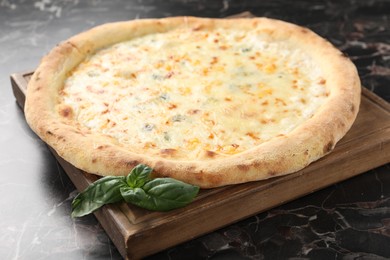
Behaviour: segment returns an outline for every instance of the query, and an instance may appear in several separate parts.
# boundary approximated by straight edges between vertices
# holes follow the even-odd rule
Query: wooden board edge
[[[328,186],[353,177],[368,170],[387,163],[390,158],[385,155],[390,153],[390,139],[386,138],[383,142],[380,137],[377,142],[372,144],[367,148],[356,149],[352,160],[346,161],[344,157],[335,156],[334,160],[330,163],[331,167],[327,170],[333,174],[320,176],[321,177],[314,180],[317,182],[316,188],[312,189],[309,185],[307,190],[295,190],[295,196],[290,197],[291,193],[287,192],[284,194],[290,194],[285,198],[279,199],[279,201],[271,200],[257,208],[253,208],[252,211],[245,211],[239,218],[235,217],[230,219],[218,219],[217,215],[228,216],[227,212],[233,207],[236,212],[237,206],[237,198],[245,202],[238,205],[246,206],[248,202],[248,198],[255,197],[262,198],[267,194],[270,196],[279,189],[287,190],[291,187],[291,182],[299,184],[303,179],[308,178],[312,181],[310,174],[301,174],[289,175],[289,181],[283,180],[277,184],[273,184],[267,189],[258,190],[252,189],[245,192],[241,192],[240,196],[232,194],[232,200],[217,201],[206,207],[198,208],[198,212],[185,212],[178,217],[173,215],[171,219],[167,218],[160,219],[164,223],[146,223],[151,225],[146,227],[144,223],[140,223],[143,229],[135,232],[127,239],[128,257],[143,257],[157,252],[162,248],[167,248],[210,232],[269,209],[324,188]],[[142,242],[148,241],[148,234],[155,234],[162,231],[167,237],[174,237],[170,244],[158,245],[154,244],[143,251],[136,251],[143,247]],[[182,232],[189,223],[191,223],[199,228],[191,233],[177,234],[177,227],[182,228]],[[206,223],[204,217],[208,214],[218,221],[210,227],[210,223]],[[386,137],[390,136],[390,127],[381,133],[381,137]],[[368,158],[369,161],[362,165],[358,162]],[[335,175],[339,176],[338,179],[332,179]],[[236,185],[232,188],[242,189]],[[369,138],[375,138],[375,133]],[[247,185],[251,186],[256,185],[252,183]],[[370,153],[370,157],[367,157],[367,153]],[[136,241],[141,238],[143,241]],[[379,145],[382,149],[377,149]],[[171,232],[170,230],[176,230]],[[153,239],[151,235],[150,239]],[[192,220],[195,219],[200,221]]]
[[[362,90],[362,95],[363,95],[369,99],[371,101],[384,110],[388,112],[390,112],[390,103],[385,100],[379,96],[372,92],[366,88],[363,87]]]
[[[135,236],[129,238],[127,242],[128,252],[127,258],[141,258],[158,252],[162,248],[169,248],[180,243],[184,242],[229,225],[238,221],[294,200],[330,186],[334,184],[354,177],[373,168],[376,168],[389,162],[389,157],[384,155],[390,154],[390,138],[385,141],[370,145],[369,149],[361,149],[355,153],[351,160],[346,161],[342,159],[333,162],[327,166],[327,171],[332,172],[332,176],[328,175],[321,175],[314,179],[317,188],[313,189],[309,186],[301,187],[300,183],[305,182],[305,178],[309,178],[312,176],[303,174],[292,179],[280,183],[262,191],[245,193],[240,199],[246,202],[237,204],[236,200],[227,200],[214,206],[212,210],[203,209],[197,212],[197,215],[191,214],[183,215],[180,219],[176,219],[164,223],[164,225],[154,225],[150,228],[146,228]],[[154,239],[155,233],[165,233],[163,234],[172,240],[156,241]],[[272,195],[281,190],[285,190],[284,195],[286,196],[276,198]],[[234,207],[235,218],[231,219],[227,213]],[[256,205],[248,215],[247,208],[248,204]],[[155,241],[152,246],[144,247],[145,241]],[[197,225],[197,230],[191,229],[185,230],[185,226],[192,226]],[[390,136],[390,129],[388,129],[382,134]],[[371,153],[372,157],[367,157],[367,153]],[[337,179],[330,178],[337,175]],[[377,150],[378,145],[382,148]],[[362,165],[362,161],[367,162]],[[295,188],[295,184],[300,189]],[[223,216],[219,219],[217,216]],[[156,244],[160,242],[165,244]]]
[[[374,103],[378,105],[383,109],[389,112],[390,112],[390,103],[385,100],[379,96],[367,89],[368,88],[362,87],[362,94]]]
[[[130,252],[132,247],[134,246],[134,237],[131,232],[122,232],[129,227],[117,226],[120,224],[126,224],[126,218],[119,208],[109,206],[96,213],[95,215],[117,247],[123,257],[129,257],[138,256],[143,257],[162,250],[158,247],[157,251],[148,251],[144,253],[138,252]],[[11,81],[15,96],[20,106],[23,107],[24,100],[20,99],[25,93],[27,82],[25,75],[29,76],[33,72],[29,72],[24,74],[16,73],[11,75]],[[389,154],[390,152],[388,141],[387,141],[374,144],[373,150],[379,154],[375,154],[375,162],[371,161],[374,166],[369,166],[366,170],[377,167],[388,162],[388,158],[382,162],[378,162],[379,158],[383,159],[383,154]],[[387,102],[368,90],[363,90],[362,94],[370,99],[375,103],[379,104],[381,108],[390,111],[390,106]],[[188,237],[184,240],[180,240],[179,243],[184,242],[193,238],[212,231],[209,227],[204,233],[196,234],[194,236]],[[219,226],[215,226],[214,230],[238,221],[241,219],[239,219],[235,219],[231,222],[226,222]],[[281,201],[280,204],[274,204],[272,207],[285,203],[304,195],[300,194],[298,196],[287,200]],[[251,193],[246,193],[241,196],[245,197],[256,196],[256,191]],[[360,172],[356,172],[349,176],[344,176],[346,179],[357,175],[365,170]],[[270,208],[265,208],[250,214],[252,215],[266,210]],[[374,149],[379,145],[381,147],[380,152]],[[224,202],[216,206],[224,208]],[[116,235],[111,235],[113,229],[116,229]],[[310,191],[308,193],[324,188],[326,186]],[[140,234],[137,234],[137,238],[142,237],[147,238]],[[170,221],[171,225],[177,225],[174,221]],[[389,132],[387,129],[386,132],[387,136],[390,136]],[[335,182],[327,184],[327,186],[334,184]],[[250,215],[246,215],[241,218],[249,217]],[[118,219],[118,217],[123,217],[124,219]],[[118,237],[124,238],[122,240],[118,238]],[[177,242],[170,246],[178,244]],[[277,187],[275,184],[273,188]],[[343,179],[337,181],[342,181]]]
[[[25,98],[26,94],[26,87],[20,87],[23,86],[27,86],[27,82],[24,76],[24,74],[14,73],[13,75],[12,73],[10,77],[13,93],[19,106],[23,109],[24,109]]]

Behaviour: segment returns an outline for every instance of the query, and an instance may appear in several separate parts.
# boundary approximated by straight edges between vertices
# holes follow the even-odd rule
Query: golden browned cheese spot
[[[252,132],[249,132],[245,134],[255,140],[260,140],[260,138],[253,133]]]
[[[96,157],[95,159],[94,157],[92,160],[92,163],[96,163],[97,161]]]
[[[169,104],[168,109],[173,110],[171,109],[176,109],[177,107],[177,105],[175,104]]]
[[[207,150],[206,152],[206,156],[212,158],[216,156],[218,154],[212,151]]]
[[[309,154],[308,150],[305,150],[304,153],[304,155],[308,155]]]
[[[317,83],[324,85],[326,83],[326,79],[322,79],[324,78],[320,79],[321,80]]]
[[[187,112],[192,115],[197,114],[201,111],[198,109],[192,109]]]
[[[46,131],[46,134],[50,135],[54,135],[51,131],[47,130],[49,131]]]

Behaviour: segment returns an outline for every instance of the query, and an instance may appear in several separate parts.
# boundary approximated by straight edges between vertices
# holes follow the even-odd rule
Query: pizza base
[[[108,175],[127,175],[134,166],[141,163],[146,164],[153,168],[155,177],[170,177],[205,188],[209,188],[265,179],[295,172],[303,168],[332,151],[336,144],[351,127],[358,113],[360,102],[360,81],[355,67],[349,59],[327,41],[305,28],[284,22],[266,18],[215,19],[188,17],[176,17],[172,18],[137,20],[133,21],[112,23],[99,26],[75,36],[57,46],[42,60],[29,83],[26,96],[25,113],[28,124],[37,134],[63,158],[78,168],[87,172],[103,176]],[[95,134],[85,127],[76,127],[72,122],[72,111],[67,108],[57,108],[56,103],[60,91],[70,71],[84,60],[86,56],[102,48],[137,37],[156,32],[162,33],[183,26],[198,30],[214,28],[233,28],[241,30],[261,29],[264,34],[271,39],[289,41],[306,50],[322,70],[325,77],[329,95],[324,103],[312,117],[289,133],[272,139],[248,150],[228,157],[208,160],[175,160],[171,158],[154,157],[129,151],[120,146],[117,140],[108,136]]]

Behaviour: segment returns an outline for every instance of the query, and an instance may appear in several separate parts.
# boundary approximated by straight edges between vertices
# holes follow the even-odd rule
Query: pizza
[[[142,163],[153,167],[155,177],[170,177],[205,188],[255,181],[296,172],[329,153],[350,128],[358,114],[361,87],[357,70],[349,59],[327,41],[308,29],[278,20],[263,18],[216,19],[190,17],[156,18],[104,24],[81,33],[59,44],[43,58],[28,85],[25,107],[26,119],[33,130],[64,159],[80,169],[98,175],[127,175],[134,166]]]

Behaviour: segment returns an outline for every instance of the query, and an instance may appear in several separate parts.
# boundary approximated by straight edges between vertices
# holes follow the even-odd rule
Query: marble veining
[[[232,255],[240,259],[246,257],[254,259],[284,259],[297,257],[297,259],[353,259],[357,258],[368,259],[387,259],[390,254],[390,249],[385,246],[390,240],[389,236],[390,204],[390,189],[384,186],[390,177],[385,175],[390,169],[388,165],[372,171],[371,175],[366,174],[312,194],[293,202],[252,217],[238,223],[169,250],[167,258],[164,252],[151,257],[149,259],[175,259],[181,255],[187,254],[192,255],[194,259],[204,258],[221,259]],[[371,186],[371,194],[361,187],[361,182],[366,182]]]
[[[183,15],[192,15],[208,17],[223,17],[249,10],[256,15],[282,19],[308,27],[327,39],[351,58],[358,68],[363,85],[386,100],[390,100],[390,0],[357,1],[353,0],[336,1],[330,0],[265,1],[207,0],[115,0],[111,1],[93,0],[0,0],[0,221],[0,259],[121,259],[121,256],[93,215],[74,220],[70,216],[70,204],[76,193],[74,186],[44,144],[29,129],[13,96],[9,79],[11,73],[34,69],[43,55],[59,42],[77,33],[99,24],[113,21]],[[147,259],[390,259],[390,167],[388,164],[361,175],[259,214],[151,256]]]

